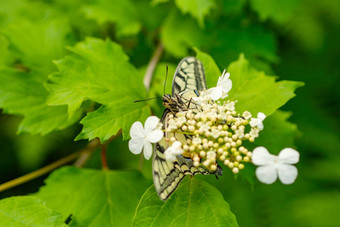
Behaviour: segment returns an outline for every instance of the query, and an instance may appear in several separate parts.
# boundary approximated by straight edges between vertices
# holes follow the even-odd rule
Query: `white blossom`
[[[215,138],[215,139],[219,137],[221,135],[221,131],[217,129],[213,129],[211,132],[211,136]]]
[[[242,138],[244,137],[244,128],[240,128],[236,130],[235,133],[236,136],[241,139]]]
[[[209,159],[215,161],[216,157],[216,153],[213,151],[208,151],[207,154],[207,159]]]
[[[244,111],[242,115],[246,120],[250,119],[252,116],[250,112],[248,111]]]
[[[207,124],[205,123],[203,124],[202,124],[200,128],[205,132],[210,130],[211,127]]]
[[[168,124],[167,130],[171,131],[177,129],[176,121],[172,118],[173,119],[169,119]]]
[[[235,101],[228,101],[226,105],[226,109],[230,111],[235,111]]]
[[[232,81],[228,78],[230,77],[230,73],[226,73],[224,69],[222,76],[219,77],[217,84],[217,86],[209,89],[207,91],[211,99],[215,101],[221,98],[225,98],[228,96],[228,92],[231,90],[232,86]]]
[[[177,121],[178,122],[181,124],[184,124],[186,121],[187,120],[186,117],[182,116],[178,118]]]
[[[202,143],[202,142],[201,138],[197,137],[196,137],[192,139],[192,143],[195,145],[198,145]]]
[[[142,123],[138,121],[134,123],[131,127],[130,132],[130,136],[131,138],[129,142],[129,147],[130,151],[134,154],[139,154],[143,149],[144,157],[149,160],[152,154],[152,147],[151,143],[155,143],[161,140],[163,136],[163,132],[159,128],[159,118],[158,118],[154,116],[150,116],[152,117],[148,117],[145,123],[144,129]]]
[[[251,127],[256,127],[260,130],[263,130],[264,126],[263,125],[263,121],[266,117],[266,115],[264,113],[260,112],[257,114],[257,118],[251,118],[251,119],[249,123]]]
[[[257,138],[259,135],[259,129],[257,128],[252,128],[249,133],[250,136],[254,138]]]
[[[175,160],[177,155],[179,155],[183,153],[183,150],[181,146],[182,146],[182,143],[178,141],[174,141],[176,142],[173,142],[171,146],[167,148],[165,152],[164,151],[165,159],[169,161],[173,161]]]
[[[253,150],[252,161],[255,165],[260,166],[256,170],[256,175],[259,180],[263,183],[270,184],[276,181],[277,176],[283,184],[292,184],[295,180],[298,174],[298,171],[296,167],[291,164],[296,164],[299,160],[299,153],[295,150],[291,148],[286,148],[281,151],[278,156],[270,154],[265,147],[258,147]]]
[[[192,99],[196,104],[200,105],[209,101],[210,99],[210,97],[207,91],[201,91],[198,97],[192,97]]]

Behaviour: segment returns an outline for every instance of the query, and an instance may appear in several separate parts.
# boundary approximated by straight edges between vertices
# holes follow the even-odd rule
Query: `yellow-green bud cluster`
[[[255,127],[249,126],[249,121],[251,114],[247,111],[242,114],[242,116],[235,111],[235,101],[219,102],[212,102],[211,100],[202,102],[199,109],[191,109],[174,114],[170,114],[167,124],[167,132],[173,135],[170,139],[169,143],[171,144],[175,141],[179,140],[176,135],[181,134],[185,135],[185,141],[180,141],[182,144],[183,156],[191,158],[196,167],[203,165],[203,166],[211,171],[217,170],[217,160],[221,161],[236,174],[244,168],[244,163],[249,162],[253,153],[242,145],[245,140],[253,142],[258,135],[259,130]]]

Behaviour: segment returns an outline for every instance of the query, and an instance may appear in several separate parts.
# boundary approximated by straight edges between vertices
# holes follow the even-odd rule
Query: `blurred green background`
[[[297,96],[281,109],[293,112],[289,120],[298,126],[296,146],[301,155],[298,166],[299,176],[293,185],[286,186],[278,182],[268,186],[257,182],[253,185],[233,177],[227,170],[219,182],[212,177],[201,177],[220,189],[236,216],[240,226],[339,226],[337,219],[340,209],[340,89],[336,86],[340,85],[340,0],[321,1],[317,0],[285,0],[281,1],[261,0],[213,0],[191,1],[198,4],[185,8],[179,0],[138,0],[122,1],[88,0],[84,1],[52,0],[0,0],[0,65],[20,68],[26,59],[36,59],[36,65],[48,68],[44,72],[52,73],[56,70],[51,61],[65,57],[65,46],[71,46],[89,36],[111,39],[121,44],[135,66],[144,71],[158,43],[162,43],[165,47],[160,61],[176,65],[181,58],[192,53],[191,47],[195,46],[211,55],[223,70],[243,52],[253,66],[270,74],[278,75],[278,80],[292,80],[305,82],[305,86],[297,90]],[[23,116],[11,115],[4,113],[0,113],[0,184],[42,167],[86,146],[87,141],[72,141],[81,130],[81,125],[77,123],[65,129],[53,131],[44,135],[16,134]],[[108,146],[109,167],[120,169],[138,168],[139,158],[129,153],[127,144],[118,137]],[[0,198],[36,192],[46,176],[0,193]],[[99,152],[95,151],[86,165],[90,168],[101,168]],[[151,174],[151,161],[145,161],[143,171],[148,178]],[[153,82],[162,91],[163,78],[156,77]],[[42,43],[39,36],[48,33],[49,43]],[[57,43],[53,38],[61,34],[65,37],[62,43]],[[159,102],[154,113],[159,113],[162,107]],[[50,57],[48,65],[43,62],[45,56]],[[6,95],[6,91],[0,90],[0,96]],[[158,73],[164,75],[163,70]]]

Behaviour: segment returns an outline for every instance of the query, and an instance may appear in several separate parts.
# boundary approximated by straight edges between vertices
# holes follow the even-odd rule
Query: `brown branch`
[[[161,42],[157,45],[157,46],[149,63],[145,74],[143,82],[145,87],[147,91],[149,91],[151,80],[156,66],[159,61],[161,56],[163,52],[164,47],[163,46]]]
[[[100,154],[101,158],[102,166],[103,170],[109,170],[109,168],[107,162],[107,143],[106,143],[102,145],[101,146],[101,156]]]
[[[77,159],[74,163],[73,165],[77,167],[81,167],[85,165],[85,163],[86,163],[93,152],[94,150],[100,146],[100,140],[97,138],[96,138],[89,142],[89,143],[86,148],[85,148]]]

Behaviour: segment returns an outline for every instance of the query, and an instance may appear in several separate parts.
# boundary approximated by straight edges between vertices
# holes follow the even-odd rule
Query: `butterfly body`
[[[211,172],[201,166],[195,167],[192,160],[181,155],[177,156],[176,160],[172,162],[165,159],[164,153],[169,145],[167,139],[173,136],[179,141],[183,143],[191,136],[177,133],[175,134],[166,132],[167,123],[169,114],[175,114],[178,112],[197,108],[196,104],[192,102],[192,97],[197,97],[198,91],[206,90],[205,74],[202,63],[194,57],[186,57],[179,63],[174,76],[172,87],[172,95],[167,94],[163,96],[163,103],[166,108],[161,119],[165,133],[165,138],[164,138],[156,144],[153,159],[153,179],[155,187],[160,199],[167,200],[176,189],[181,181],[186,175],[207,174],[216,174],[221,175],[222,171],[220,165],[215,172]]]

